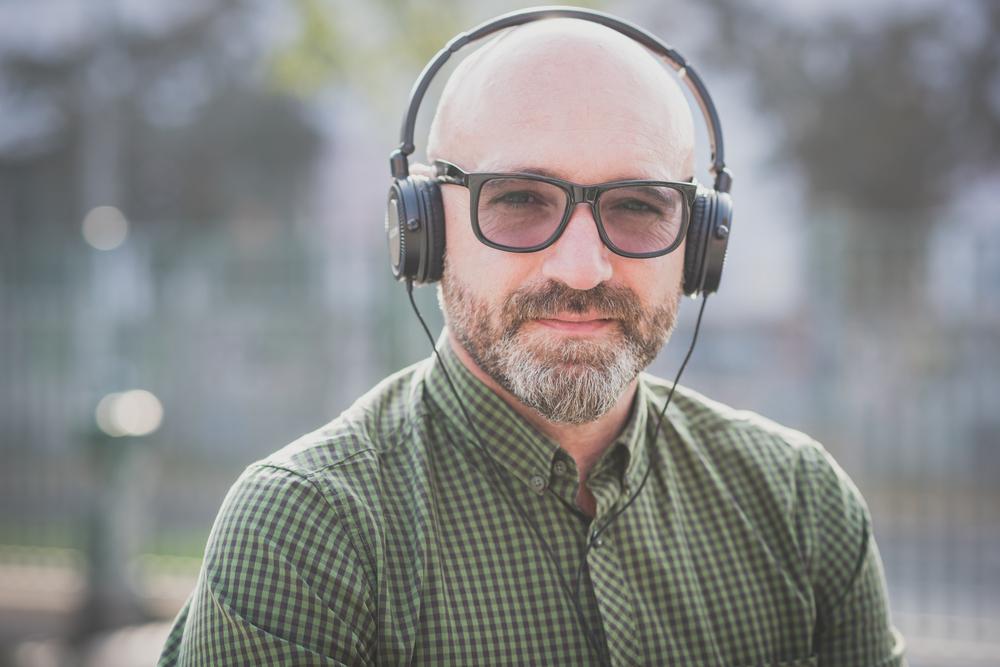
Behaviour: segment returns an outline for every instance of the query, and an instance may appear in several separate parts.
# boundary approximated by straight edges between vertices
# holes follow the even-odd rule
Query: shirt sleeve
[[[176,620],[159,661],[159,666],[209,666],[261,664],[329,665],[374,665],[375,610],[373,589],[349,526],[339,519],[328,499],[309,479],[283,469],[260,465],[249,468],[229,491],[211,533],[196,588]]]
[[[819,667],[884,667],[905,665],[903,639],[891,625],[885,580],[881,561],[872,531],[869,511],[858,489],[827,452],[814,443],[802,447],[796,476],[797,512],[797,528],[813,590],[817,616],[814,645]]]

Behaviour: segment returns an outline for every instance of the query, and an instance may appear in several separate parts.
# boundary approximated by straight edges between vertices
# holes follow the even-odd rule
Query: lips
[[[603,318],[597,318],[582,316],[569,315],[556,318],[540,318],[533,321],[548,328],[568,333],[583,334],[597,332],[614,324],[615,320]]]

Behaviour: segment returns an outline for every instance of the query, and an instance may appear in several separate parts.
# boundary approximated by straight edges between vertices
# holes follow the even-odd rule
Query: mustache
[[[504,321],[510,324],[512,329],[529,320],[550,318],[561,313],[592,313],[602,318],[620,320],[627,325],[633,325],[641,320],[644,312],[639,299],[633,290],[624,286],[615,286],[602,283],[588,290],[575,290],[557,281],[550,281],[539,287],[517,290],[508,297],[503,306]]]

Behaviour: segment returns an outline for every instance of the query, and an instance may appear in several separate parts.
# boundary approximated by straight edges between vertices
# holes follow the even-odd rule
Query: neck
[[[594,421],[583,424],[568,424],[552,422],[544,417],[536,410],[524,404],[516,397],[498,384],[495,380],[479,367],[449,330],[449,342],[456,355],[472,374],[498,395],[522,417],[542,433],[554,441],[574,459],[581,481],[585,480],[590,469],[625,427],[636,391],[637,379],[630,383],[609,412]]]

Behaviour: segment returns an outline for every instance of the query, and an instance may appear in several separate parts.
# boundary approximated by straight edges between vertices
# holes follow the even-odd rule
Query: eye
[[[649,185],[619,187],[608,191],[601,197],[601,209],[604,213],[648,219],[666,219],[676,217],[683,204],[679,192],[667,186]]]
[[[649,213],[658,215],[662,214],[662,210],[658,207],[652,205],[644,201],[632,197],[627,199],[623,199],[615,203],[615,208],[621,210],[636,213]]]
[[[543,203],[535,193],[528,191],[512,191],[499,194],[490,201],[491,204],[501,204],[509,206],[523,206]]]

